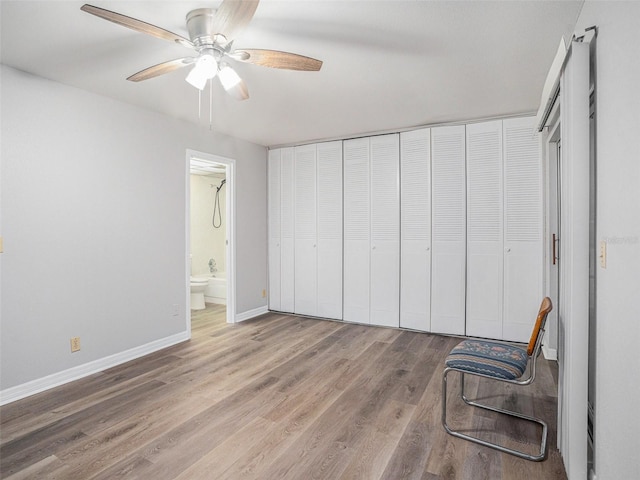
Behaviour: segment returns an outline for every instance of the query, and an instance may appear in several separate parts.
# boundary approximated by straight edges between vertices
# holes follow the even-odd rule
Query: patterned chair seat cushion
[[[477,373],[499,378],[512,380],[521,377],[526,369],[528,357],[526,349],[506,344],[483,340],[468,339],[459,343],[450,353],[445,362],[445,366],[472,373]]]

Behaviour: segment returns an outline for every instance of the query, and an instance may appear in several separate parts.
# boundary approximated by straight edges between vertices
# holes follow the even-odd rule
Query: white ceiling
[[[262,0],[249,27],[235,40],[235,48],[265,48],[292,52],[324,60],[320,72],[287,71],[237,63],[233,65],[249,87],[250,99],[240,103],[227,95],[216,81],[213,91],[213,130],[267,146],[280,145],[402,129],[415,126],[532,112],[537,109],[545,78],[562,35],[571,35],[583,0],[539,1],[468,1]],[[209,123],[208,88],[203,99],[202,119],[198,119],[198,91],[184,81],[187,68],[139,83],[125,81],[126,77],[148,66],[192,54],[184,47],[127,29],[79,10],[84,2],[52,0],[46,1],[1,1],[1,60],[3,64],[207,127]],[[115,1],[89,0],[91,4],[140,19],[187,37],[184,16],[194,8],[217,7],[221,1]]]

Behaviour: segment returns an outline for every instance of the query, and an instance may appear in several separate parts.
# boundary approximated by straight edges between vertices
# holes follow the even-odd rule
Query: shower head
[[[219,186],[213,185],[215,184],[210,184],[210,187],[213,188],[215,187],[217,190],[218,193],[225,184],[226,183],[226,179],[222,179],[222,180]]]

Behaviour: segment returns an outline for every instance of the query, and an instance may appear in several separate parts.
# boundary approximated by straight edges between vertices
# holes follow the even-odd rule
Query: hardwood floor
[[[234,325],[226,325],[224,306],[211,306],[192,315],[192,340],[128,363],[0,408],[0,476],[7,479],[248,479],[534,479],[566,479],[556,444],[556,364],[538,358],[538,375],[532,387],[521,387],[469,380],[468,394],[543,417],[549,424],[549,457],[541,463],[530,462],[447,435],[440,424],[442,360],[459,339],[449,337],[274,314]],[[448,413],[453,424],[521,449],[530,444],[532,453],[540,433],[537,428],[484,411],[471,410],[452,391],[460,385],[451,375]]]

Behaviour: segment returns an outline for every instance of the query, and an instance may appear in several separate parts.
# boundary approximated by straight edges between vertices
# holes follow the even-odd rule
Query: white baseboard
[[[205,294],[205,303],[209,303],[226,305],[226,298],[207,296]]]
[[[542,351],[543,355],[546,360],[557,360],[557,350],[555,349],[549,348],[545,345],[543,343],[542,347]]]
[[[259,316],[263,314],[268,313],[268,306],[265,305],[245,312],[241,313],[235,315],[235,322],[240,322]]]
[[[124,363],[176,344],[180,343],[189,339],[188,332],[184,331],[122,352],[99,359],[19,385],[0,391],[0,405],[4,405],[21,399],[93,374]]]

